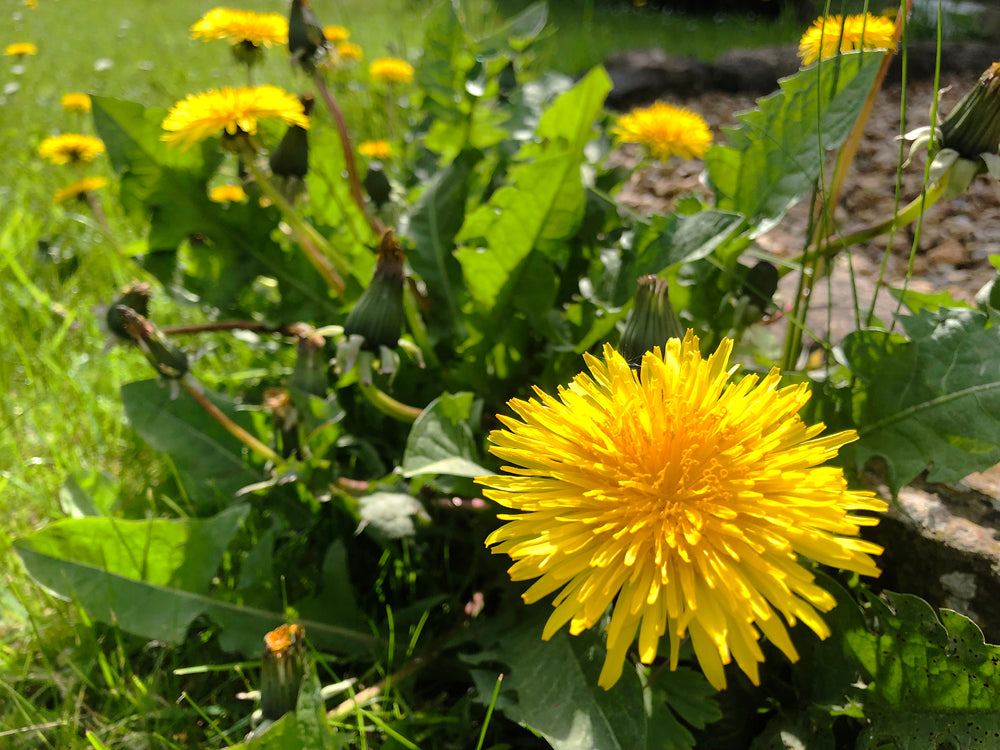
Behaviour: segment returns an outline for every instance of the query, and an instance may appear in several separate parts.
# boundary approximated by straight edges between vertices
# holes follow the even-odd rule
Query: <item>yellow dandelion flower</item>
[[[88,94],[80,93],[68,93],[62,97],[61,101],[62,107],[68,111],[87,112],[91,111],[91,100]]]
[[[105,146],[100,139],[92,136],[79,134],[65,134],[47,138],[39,145],[39,154],[53,164],[77,164],[88,163],[105,151]]]
[[[37,8],[37,0],[24,0],[24,5],[30,9],[34,9]]]
[[[643,144],[654,158],[666,161],[673,155],[688,159],[702,157],[712,139],[711,129],[701,116],[688,110],[658,102],[649,107],[637,109],[619,118],[612,132],[621,143]]]
[[[4,56],[18,56],[37,55],[37,47],[32,43],[24,42],[22,43],[16,43],[5,46]]]
[[[363,53],[362,48],[357,44],[349,42],[341,42],[336,45],[336,50],[340,58],[344,60],[359,61],[362,59]]]
[[[337,25],[331,25],[323,28],[324,35],[329,42],[333,44],[337,44],[348,40],[350,36],[349,30],[343,26]]]
[[[248,43],[257,46],[269,46],[273,44],[283,44],[287,41],[288,31],[288,22],[284,16],[272,13],[264,14],[248,11],[232,10],[224,8],[215,8],[207,13],[191,27],[192,37],[208,40],[224,39],[235,45]]]
[[[217,203],[227,203],[234,202],[241,203],[247,200],[248,196],[244,190],[240,185],[231,184],[221,185],[211,189],[209,196],[210,200]]]
[[[407,62],[397,58],[381,58],[373,61],[368,69],[372,78],[378,81],[386,83],[411,83],[414,76],[414,68]]]
[[[700,355],[698,338],[690,333],[644,355],[638,372],[608,345],[601,359],[587,356],[587,368],[555,397],[536,389],[537,400],[508,402],[518,418],[500,416],[506,429],[491,432],[492,452],[507,463],[506,475],[477,478],[487,497],[519,513],[498,516],[508,522],[486,538],[494,553],[507,553],[515,561],[509,572],[514,581],[538,579],[522,596],[530,604],[558,590],[542,637],[548,639],[568,622],[574,636],[598,623],[611,606],[606,657],[598,683],[608,689],[620,678],[627,650],[638,633],[639,658],[648,665],[656,658],[659,638],[669,635],[671,668],[676,668],[681,641],[688,635],[707,680],[719,690],[726,686],[723,666],[734,660],[755,684],[764,655],[758,643],[761,633],[792,660],[798,658],[785,626],[801,621],[823,638],[830,633],[820,614],[835,606],[835,598],[820,586],[798,556],[871,576],[880,574],[872,557],[882,548],[858,538],[859,527],[878,523],[876,518],[851,511],[884,511],[887,505],[869,492],[848,490],[841,469],[821,466],[857,435],[851,431],[820,437],[825,425],[807,426],[797,414],[810,396],[806,384],[779,387],[779,371],[731,382],[728,361],[734,344],[727,338],[708,359]]]
[[[391,145],[387,140],[373,140],[371,141],[365,141],[359,144],[358,149],[359,153],[369,159],[387,159],[391,157],[393,152]]]
[[[895,23],[886,17],[867,14],[844,17],[839,15],[819,17],[800,39],[799,48],[799,57],[804,65],[808,65],[820,59],[826,59],[840,52],[886,48],[895,48]]]
[[[85,196],[88,192],[92,192],[100,189],[106,186],[108,182],[106,178],[100,177],[88,177],[55,192],[53,196],[53,203],[59,204],[71,199]]]
[[[275,86],[260,86],[252,88],[227,88],[189,96],[176,104],[171,109],[161,126],[167,132],[160,138],[172,144],[180,144],[184,149],[222,131],[232,136],[242,133],[251,135],[256,133],[258,119],[280,119],[288,124],[308,128],[309,123],[302,104],[298,98]]]

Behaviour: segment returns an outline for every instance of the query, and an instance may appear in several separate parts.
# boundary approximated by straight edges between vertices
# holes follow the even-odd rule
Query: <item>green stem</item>
[[[389,416],[403,422],[412,423],[419,417],[423,410],[400,402],[394,399],[374,385],[361,384],[360,387],[363,395],[378,409]]]
[[[281,457],[271,449],[234,422],[203,394],[200,385],[188,374],[180,380],[191,395],[207,413],[211,416],[228,432],[261,457],[277,465],[282,463]]]
[[[309,260],[331,288],[339,294],[344,292],[345,285],[341,276],[330,264],[330,258],[341,272],[347,273],[350,268],[348,263],[311,224],[302,219],[288,200],[278,191],[265,173],[257,166],[252,157],[243,157],[244,163],[263,193],[281,212],[285,220],[295,233],[304,252]]]

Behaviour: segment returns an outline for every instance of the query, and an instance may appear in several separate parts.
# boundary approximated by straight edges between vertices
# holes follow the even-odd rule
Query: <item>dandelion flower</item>
[[[677,108],[658,101],[650,107],[637,109],[619,118],[612,132],[621,143],[634,143],[644,145],[655,159],[666,161],[673,155],[688,159],[702,157],[712,139],[711,129],[700,115],[685,109]]]
[[[895,48],[895,23],[886,17],[867,14],[844,17],[839,15],[818,18],[799,40],[799,56],[805,66],[821,59],[826,59],[844,51]]]
[[[92,104],[89,95],[82,93],[68,93],[62,97],[61,103],[63,108],[68,111],[83,112],[90,112]]]
[[[383,83],[399,83],[403,84],[412,82],[414,75],[414,68],[407,62],[397,58],[381,58],[373,61],[369,67],[369,71],[372,78]]]
[[[53,203],[60,204],[68,200],[85,197],[87,193],[98,190],[106,186],[108,182],[106,178],[100,177],[88,177],[55,192],[53,196]]]
[[[92,136],[79,134],[65,134],[47,138],[39,145],[39,154],[53,164],[77,164],[88,163],[105,151],[105,146],[100,139]]]
[[[341,42],[336,45],[336,50],[340,58],[344,60],[357,61],[361,60],[363,53],[362,48],[357,44],[349,42]]]
[[[329,42],[336,44],[347,41],[350,36],[349,30],[342,26],[337,25],[325,26],[323,30],[324,35]]]
[[[160,138],[172,144],[178,144],[186,148],[221,131],[233,136],[243,133],[250,135],[256,134],[258,119],[280,119],[288,124],[308,128],[309,123],[302,104],[298,98],[275,86],[261,86],[252,88],[227,88],[189,96],[176,104],[169,112],[161,126],[167,132]]]
[[[392,155],[392,148],[390,143],[385,140],[373,140],[371,141],[365,141],[359,144],[358,149],[359,153],[369,159],[389,159]]]
[[[247,200],[248,197],[242,186],[234,184],[227,184],[212,188],[209,194],[210,200],[217,203],[229,203],[234,202],[241,203]]]
[[[797,413],[810,397],[806,384],[779,387],[779,371],[730,383],[732,341],[726,338],[715,353],[703,359],[697,337],[690,333],[644,355],[638,371],[608,345],[601,359],[587,356],[588,369],[553,396],[536,389],[537,400],[508,402],[518,418],[500,416],[506,429],[491,433],[492,453],[508,463],[506,475],[478,478],[486,496],[517,513],[499,515],[506,523],[486,538],[494,553],[507,553],[515,561],[509,572],[514,581],[538,579],[522,596],[530,604],[558,590],[542,638],[548,639],[568,622],[574,635],[596,624],[613,604],[600,685],[608,689],[620,678],[627,650],[638,633],[639,657],[644,664],[655,660],[660,636],[669,635],[671,668],[676,667],[681,640],[688,635],[708,681],[719,690],[726,686],[723,666],[734,660],[755,684],[764,655],[758,643],[761,633],[792,660],[798,658],[785,626],[801,621],[823,638],[830,632],[819,613],[834,608],[835,598],[817,584],[798,556],[871,576],[879,574],[873,558],[882,548],[856,537],[860,526],[877,524],[877,519],[850,511],[884,511],[887,505],[869,492],[848,490],[841,469],[821,465],[857,436],[851,431],[820,437],[825,425],[806,426]]]
[[[251,11],[242,11],[223,8],[215,8],[207,13],[191,27],[192,37],[208,40],[225,39],[233,45],[247,43],[257,46],[269,46],[273,44],[285,44],[288,33],[288,22],[281,14],[262,14]]]
[[[4,54],[6,56],[20,56],[37,55],[37,47],[32,43],[23,42],[11,44],[5,47]]]

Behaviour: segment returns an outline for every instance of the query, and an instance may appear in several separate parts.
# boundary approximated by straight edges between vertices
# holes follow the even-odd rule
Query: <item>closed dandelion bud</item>
[[[119,339],[132,340],[126,325],[126,318],[118,311],[118,307],[122,306],[144,317],[149,315],[149,302],[153,293],[150,284],[143,282],[132,282],[121,291],[118,297],[113,300],[105,315],[105,322],[110,333]]]
[[[123,322],[123,326],[128,338],[134,341],[149,362],[161,376],[171,379],[181,379],[189,369],[187,355],[180,349],[171,345],[165,336],[151,321],[125,305],[116,305],[114,309],[116,316]]]
[[[309,0],[292,0],[289,17],[288,34],[288,42],[292,65],[299,64],[307,74],[311,75],[315,71],[316,61],[324,56],[329,46],[321,25],[309,6]]]
[[[324,353],[325,338],[317,333],[313,327],[303,323],[298,323],[291,326],[291,331],[297,340],[297,354],[295,366],[290,381],[291,385],[301,391],[322,398],[327,395],[327,358]]]
[[[1000,62],[996,62],[985,71],[975,86],[952,110],[941,125],[941,147],[956,150],[962,158],[975,160],[982,154],[996,154],[1000,146]]]
[[[361,349],[378,353],[381,346],[394,350],[401,335],[404,317],[403,304],[404,270],[405,254],[390,229],[381,238],[376,267],[371,282],[349,315],[344,325],[344,333],[349,339],[356,335],[363,337]]]
[[[653,275],[647,275],[639,279],[637,292],[633,309],[619,345],[619,351],[632,368],[638,368],[645,353],[657,347],[663,348],[670,338],[683,338],[684,333],[679,320],[669,300],[668,282]]]
[[[275,176],[304,178],[308,171],[309,157],[308,130],[292,123],[288,128],[282,139],[272,152],[269,161],[271,171]],[[314,104],[314,99],[312,95],[306,94],[299,97],[303,107],[304,113],[307,117],[311,114]]]
[[[300,624],[281,625],[266,635],[264,639],[265,646],[262,663],[261,686],[261,709],[264,721],[275,721],[285,714],[295,710],[299,691],[306,667],[305,630]]]
[[[369,196],[377,208],[380,208],[389,201],[391,194],[391,185],[380,161],[374,161],[369,164],[368,169],[363,181],[363,184]]]

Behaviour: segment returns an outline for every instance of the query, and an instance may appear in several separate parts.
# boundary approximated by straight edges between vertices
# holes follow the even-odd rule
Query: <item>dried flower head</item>
[[[108,184],[108,179],[101,177],[87,177],[66,187],[56,191],[53,195],[53,204],[59,204],[75,198],[85,198],[87,193],[96,191],[104,187]]]
[[[369,67],[369,73],[374,80],[385,83],[404,84],[412,82],[414,75],[414,68],[404,60],[396,58],[381,58],[373,61]]]
[[[39,145],[39,154],[44,158],[54,164],[80,164],[92,162],[94,158],[105,152],[105,146],[100,139],[92,136],[80,134],[65,134],[47,138]]]
[[[160,138],[172,144],[180,144],[183,149],[222,131],[231,136],[242,134],[252,135],[256,133],[258,121],[262,119],[277,119],[306,128],[310,125],[298,98],[275,86],[260,86],[252,88],[227,88],[189,96],[172,107],[161,126],[167,132]]]
[[[895,23],[886,17],[866,14],[845,17],[838,15],[819,17],[800,39],[799,48],[799,56],[805,66],[818,60],[832,57],[839,52],[846,52],[854,50],[886,49],[895,48]]]
[[[671,668],[677,665],[681,641],[688,635],[707,680],[720,690],[726,683],[723,666],[734,659],[755,684],[764,655],[758,643],[761,633],[792,660],[798,657],[784,625],[801,621],[823,638],[830,632],[819,613],[835,607],[835,597],[818,585],[800,556],[867,575],[880,574],[873,559],[882,549],[857,537],[860,528],[878,520],[852,511],[884,511],[887,505],[869,492],[848,490],[841,469],[822,465],[857,435],[847,431],[822,437],[824,425],[807,426],[797,414],[810,396],[806,384],[779,387],[779,371],[730,383],[732,340],[704,359],[697,338],[689,331],[683,340],[671,338],[665,348],[645,353],[637,370],[608,345],[601,359],[587,356],[588,373],[581,373],[554,397],[536,389],[537,400],[508,402],[517,417],[499,416],[506,429],[491,432],[492,453],[508,463],[505,475],[478,478],[487,497],[517,512],[499,516],[507,522],[485,540],[495,552],[509,554],[515,561],[509,572],[514,581],[538,579],[522,596],[529,604],[557,591],[543,637],[547,639],[569,622],[572,635],[598,624],[610,606],[606,658],[598,683],[608,689],[620,678],[627,650],[637,635],[640,661],[650,663],[656,658],[661,635],[669,636]]]
[[[634,143],[644,145],[654,158],[665,161],[674,155],[688,159],[702,157],[712,140],[711,130],[701,116],[686,109],[676,108],[660,101],[649,107],[637,109],[619,118],[612,132],[621,143]]]
[[[87,112],[91,111],[92,104],[89,95],[82,93],[68,93],[63,96],[61,100],[62,107],[66,110],[72,112]]]

